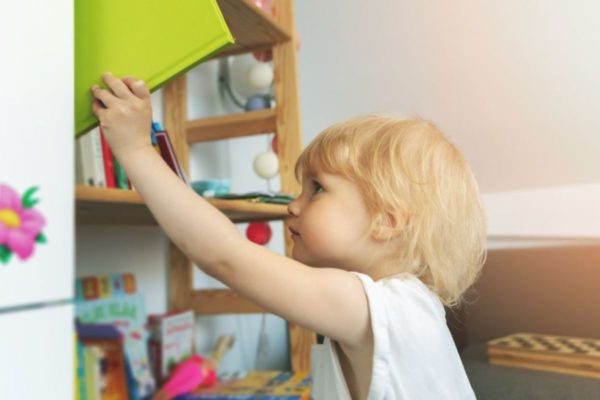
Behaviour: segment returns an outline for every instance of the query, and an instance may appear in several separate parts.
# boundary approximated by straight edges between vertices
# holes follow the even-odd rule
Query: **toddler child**
[[[120,79],[106,73],[103,78],[110,90],[93,87],[93,107],[113,152],[160,225],[173,242],[197,265],[209,274],[270,312],[326,336],[324,344],[315,346],[312,355],[313,399],[474,399],[474,395],[446,323],[444,306],[458,306],[468,287],[476,280],[486,255],[484,218],[476,182],[469,166],[461,154],[434,125],[426,121],[385,116],[359,117],[328,127],[304,150],[296,165],[296,174],[302,185],[301,195],[289,205],[289,229],[294,245],[291,259],[272,252],[247,240],[223,214],[201,198],[176,177],[152,148],[149,137],[151,118],[150,93],[143,82],[130,77]]]

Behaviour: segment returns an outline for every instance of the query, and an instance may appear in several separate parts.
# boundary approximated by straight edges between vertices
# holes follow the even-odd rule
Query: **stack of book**
[[[126,173],[113,154],[100,127],[96,127],[76,140],[75,150],[76,168],[76,183],[82,185],[108,188],[127,189],[132,189]],[[189,183],[175,153],[174,148],[167,132],[161,128],[160,124],[153,122],[150,135],[153,147],[173,171],[177,175],[185,182]]]
[[[152,394],[156,387],[150,366],[147,344],[148,333],[146,327],[146,317],[145,304],[142,294],[136,292],[135,277],[131,274],[113,274],[107,275],[76,278],[76,316],[79,323],[88,324],[112,325],[117,330],[124,347],[124,352],[130,366],[133,384],[129,388],[129,398],[133,400],[146,397]]]
[[[119,331],[111,325],[93,325],[77,324],[77,359],[76,392],[78,398],[87,400],[122,399],[128,398],[128,383],[126,369],[126,361]]]

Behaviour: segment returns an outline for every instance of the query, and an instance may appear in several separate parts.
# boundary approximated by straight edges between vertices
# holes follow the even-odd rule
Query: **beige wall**
[[[459,344],[483,342],[493,338],[521,331],[563,335],[600,338],[600,244],[595,245],[543,248],[507,249],[490,251],[482,276],[475,286],[477,297],[471,305],[465,307],[459,321],[451,322],[458,331],[457,337]]]

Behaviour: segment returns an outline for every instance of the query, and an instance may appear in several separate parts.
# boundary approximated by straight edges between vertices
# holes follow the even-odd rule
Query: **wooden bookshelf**
[[[148,225],[157,224],[139,194],[134,191],[118,189],[109,189],[77,185],[75,190],[76,206],[76,223],[81,224],[127,225]],[[259,220],[279,220],[287,217],[287,205],[260,203],[244,200],[229,200],[206,198],[208,202],[219,209],[234,222],[247,222]]]
[[[270,49],[276,45],[290,40],[291,36],[287,29],[277,20],[254,5],[252,1],[248,0],[218,0],[219,6],[223,14],[225,20],[235,40],[235,44],[216,55],[216,57],[220,57],[246,53],[256,51]]]
[[[188,121],[186,131],[187,143],[192,143],[233,138],[275,132],[276,130],[276,109],[263,110],[237,113],[221,116],[209,117]]]

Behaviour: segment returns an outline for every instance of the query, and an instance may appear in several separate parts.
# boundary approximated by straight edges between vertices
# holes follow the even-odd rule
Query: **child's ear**
[[[402,215],[389,212],[383,212],[376,216],[376,222],[373,233],[373,238],[378,241],[388,241],[394,239],[402,234],[407,222],[407,218]]]

